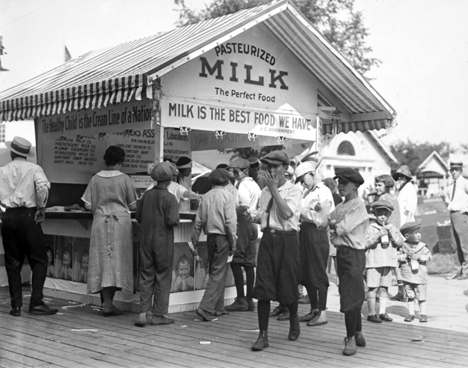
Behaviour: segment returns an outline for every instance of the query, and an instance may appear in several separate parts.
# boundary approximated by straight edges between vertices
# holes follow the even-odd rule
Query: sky
[[[372,69],[367,76],[372,78],[371,83],[380,94],[397,112],[397,126],[384,138],[387,143],[406,140],[437,143],[446,140],[456,147],[465,141],[468,131],[464,109],[468,99],[468,23],[465,18],[468,13],[468,0],[355,0],[355,8],[363,13],[365,26],[369,29],[367,44],[373,48],[372,56],[382,61],[380,67]],[[2,64],[9,72],[0,72],[0,92],[64,63],[65,44],[73,58],[92,50],[114,45],[174,28],[179,15],[173,0],[0,0],[0,33],[7,54],[1,57]],[[186,0],[187,6],[199,9],[211,1]]]

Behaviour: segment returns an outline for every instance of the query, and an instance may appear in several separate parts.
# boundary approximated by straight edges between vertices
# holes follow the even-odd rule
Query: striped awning
[[[373,88],[326,40],[299,12],[293,4],[284,0],[198,23],[105,49],[87,53],[52,70],[0,93],[0,121],[23,120],[88,108],[96,108],[151,96],[151,85],[154,78],[165,74],[237,35],[261,23],[265,24],[303,63],[321,82],[339,102],[343,122],[338,126],[324,125],[325,132],[336,130],[340,132],[385,128],[391,125],[396,113]]]

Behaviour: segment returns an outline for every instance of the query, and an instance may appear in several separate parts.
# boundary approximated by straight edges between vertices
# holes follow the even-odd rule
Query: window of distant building
[[[354,156],[356,155],[355,152],[354,146],[348,141],[344,141],[342,142],[341,142],[338,148],[337,153],[339,155],[345,155]]]
[[[5,124],[1,124],[0,122],[0,142],[5,142]]]

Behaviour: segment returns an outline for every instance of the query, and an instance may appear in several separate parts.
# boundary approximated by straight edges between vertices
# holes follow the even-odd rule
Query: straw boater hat
[[[27,157],[34,157],[35,153],[31,151],[31,143],[27,140],[21,137],[14,137],[13,141],[9,141],[5,142],[5,144],[9,150],[19,155]]]
[[[463,168],[464,165],[463,164],[462,160],[458,159],[454,159],[450,161],[450,168]]]

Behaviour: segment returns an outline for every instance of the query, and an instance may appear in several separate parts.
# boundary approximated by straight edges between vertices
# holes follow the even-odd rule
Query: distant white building
[[[365,132],[357,132],[341,133],[333,137],[328,144],[323,147],[320,153],[322,158],[321,170],[323,178],[332,177],[336,174],[334,169],[348,167],[358,170],[363,177],[365,182],[360,191],[369,190],[374,188],[375,177],[384,174],[391,174],[392,165],[397,165],[398,161],[389,148],[374,130],[370,130]],[[306,150],[296,158],[302,158],[310,150]]]

